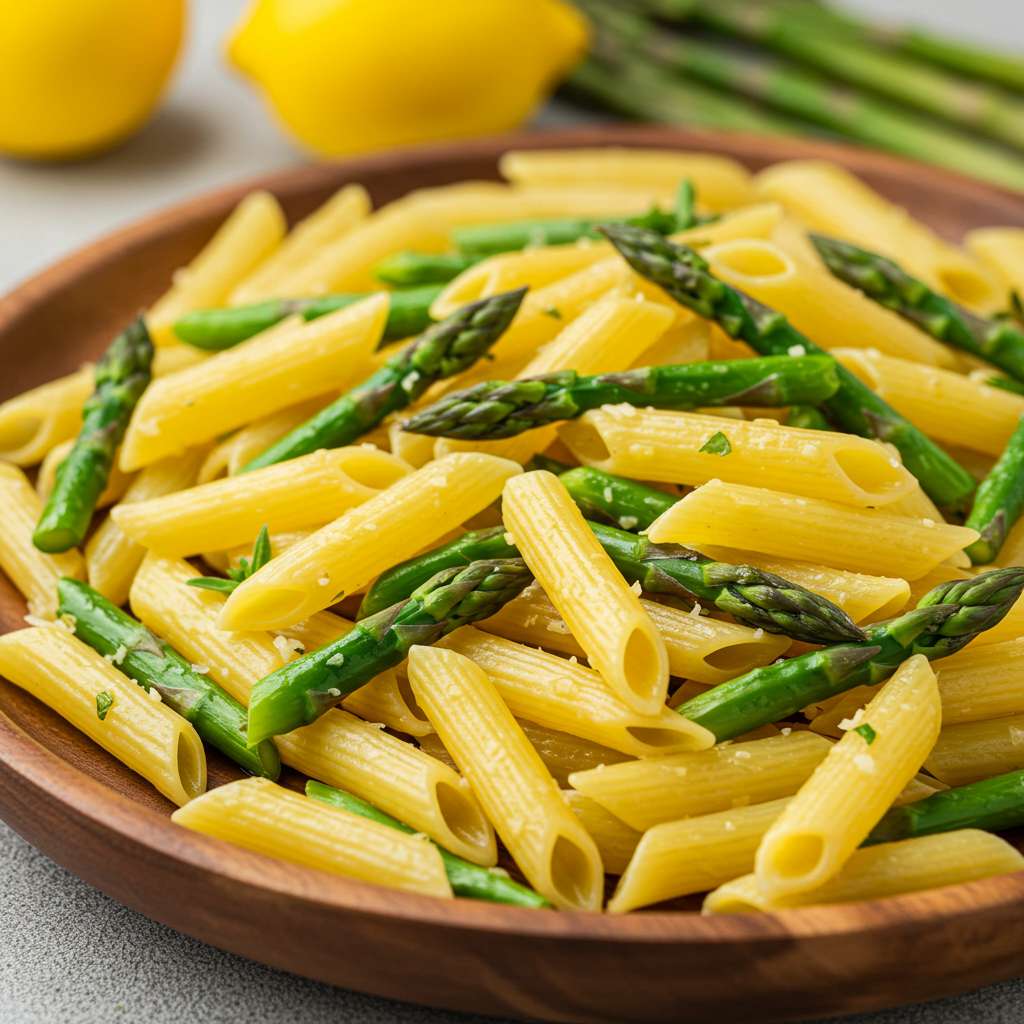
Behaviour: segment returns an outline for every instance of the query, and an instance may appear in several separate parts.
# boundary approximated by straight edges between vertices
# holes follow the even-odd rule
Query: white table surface
[[[4,1024],[105,1024],[109,1022],[256,1024],[265,1021],[367,1024],[471,1024],[476,1018],[413,1007],[343,991],[278,972],[194,941],[119,905],[49,861],[0,822],[0,1021]],[[82,244],[145,213],[217,185],[301,162],[303,156],[280,134],[253,93],[227,70],[218,55],[219,42],[244,5],[243,0],[200,0],[194,3],[189,45],[164,108],[139,135],[114,152],[85,164],[47,165],[0,162],[0,292]],[[926,0],[847,0],[847,5],[875,13],[904,16],[995,45],[1024,40],[1024,4],[1019,0],[972,0],[971,4]],[[1024,1020],[1024,982],[1011,982],[955,999],[847,1019],[852,1024],[1017,1024]],[[557,109],[543,115],[544,123],[564,123],[572,117]]]

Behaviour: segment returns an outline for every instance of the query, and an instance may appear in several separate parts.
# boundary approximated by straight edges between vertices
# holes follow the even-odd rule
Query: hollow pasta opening
[[[0,457],[10,457],[31,444],[37,437],[43,428],[45,421],[43,417],[31,414],[23,414],[18,416],[5,417],[5,421],[0,422]]]
[[[678,730],[673,730],[665,728],[638,726],[629,726],[625,729],[629,735],[639,742],[653,748],[678,747],[687,736]]]
[[[783,837],[771,845],[768,860],[771,871],[780,877],[789,879],[808,876],[814,873],[825,853],[825,844],[821,835],[814,833],[794,833]]]
[[[708,667],[719,671],[740,673],[749,669],[762,657],[765,649],[764,644],[755,641],[732,644],[707,653],[702,660]]]
[[[405,671],[395,672],[396,687],[407,709],[412,717],[419,721],[429,724],[429,719],[418,703]]]
[[[937,276],[942,290],[956,301],[968,305],[982,304],[992,298],[992,288],[988,280],[981,274],[967,267],[939,267]]]
[[[628,686],[639,697],[650,698],[658,692],[663,680],[663,663],[653,640],[644,629],[637,627],[632,630],[624,648],[622,670]]]
[[[177,737],[176,764],[182,787],[190,799],[199,796],[204,791],[206,782],[205,757],[201,744],[195,741],[194,736],[182,730]]]
[[[838,470],[856,487],[870,495],[887,496],[891,494],[901,494],[910,489],[910,480],[897,458],[891,461],[889,456],[879,451],[871,451],[858,446],[854,448],[838,448],[833,455]]]
[[[566,904],[573,906],[590,906],[597,880],[594,876],[592,863],[584,851],[565,835],[559,835],[552,848],[550,858],[550,875],[552,886]]]
[[[571,431],[567,433],[566,441],[574,455],[583,463],[589,465],[595,465],[605,462],[610,459],[611,453],[599,431],[585,419],[581,419],[572,424]]]
[[[726,894],[709,901],[704,912],[717,914],[750,913],[756,913],[761,912],[762,908],[756,901],[745,899],[739,895]]]
[[[352,452],[343,464],[343,472],[356,483],[379,491],[386,488],[407,474],[407,468],[398,461],[381,452],[370,451],[369,449],[359,449]]]
[[[741,242],[725,243],[708,251],[708,258],[716,265],[727,269],[737,276],[749,279],[760,279],[765,280],[787,276],[793,271],[793,265],[787,256],[776,247],[768,243],[745,240]]]
[[[464,793],[447,782],[440,781],[435,784],[435,796],[441,815],[451,832],[465,843],[483,848],[487,846],[490,833],[476,804]]]

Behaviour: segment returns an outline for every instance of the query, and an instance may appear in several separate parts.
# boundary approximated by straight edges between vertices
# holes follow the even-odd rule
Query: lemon
[[[255,0],[228,45],[230,60],[260,88],[284,126],[308,148],[325,155],[349,154],[394,145],[483,134],[511,129],[526,119],[558,79],[582,56],[588,38],[587,23],[573,6],[558,0]]]
[[[127,137],[145,122],[162,93],[180,47],[185,17],[185,0],[0,0],[0,153],[20,157],[54,159],[73,157],[103,149]]]

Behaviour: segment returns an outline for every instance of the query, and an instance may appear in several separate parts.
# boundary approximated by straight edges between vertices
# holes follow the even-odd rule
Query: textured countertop
[[[196,942],[119,905],[47,860],[0,822],[0,1020],[6,1024],[108,1024],[143,1021],[147,1024],[179,1024],[183,1019],[218,1024],[300,1021],[304,1024],[468,1024],[484,1020],[375,999],[287,975]],[[85,242],[143,214],[210,187],[298,162],[302,159],[278,133],[250,92],[224,70],[216,54],[218,42],[243,5],[242,0],[207,0],[194,4],[192,37],[170,99],[156,119],[137,137],[115,152],[87,164],[58,166],[0,164],[0,218],[6,243],[0,250],[0,292]],[[1024,5],[1003,0],[976,0],[970,5],[934,4],[932,0],[850,0],[850,5],[877,12],[894,11],[991,42],[1024,38]],[[1017,1024],[1024,1019],[1024,982],[1010,982],[959,998],[872,1015],[847,1018],[850,1024]],[[548,123],[565,123],[565,112],[553,111],[542,118]]]

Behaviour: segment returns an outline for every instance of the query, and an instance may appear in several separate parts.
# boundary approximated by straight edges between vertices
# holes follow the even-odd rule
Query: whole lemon
[[[0,0],[0,153],[27,158],[69,158],[104,149],[128,136],[144,123],[162,93],[180,48],[185,18],[185,0]]]
[[[572,5],[556,0],[255,0],[229,43],[230,60],[261,88],[280,120],[303,144],[322,154],[339,155],[422,141],[469,136],[510,129],[525,120],[561,75],[581,57],[587,42],[587,22]]]

